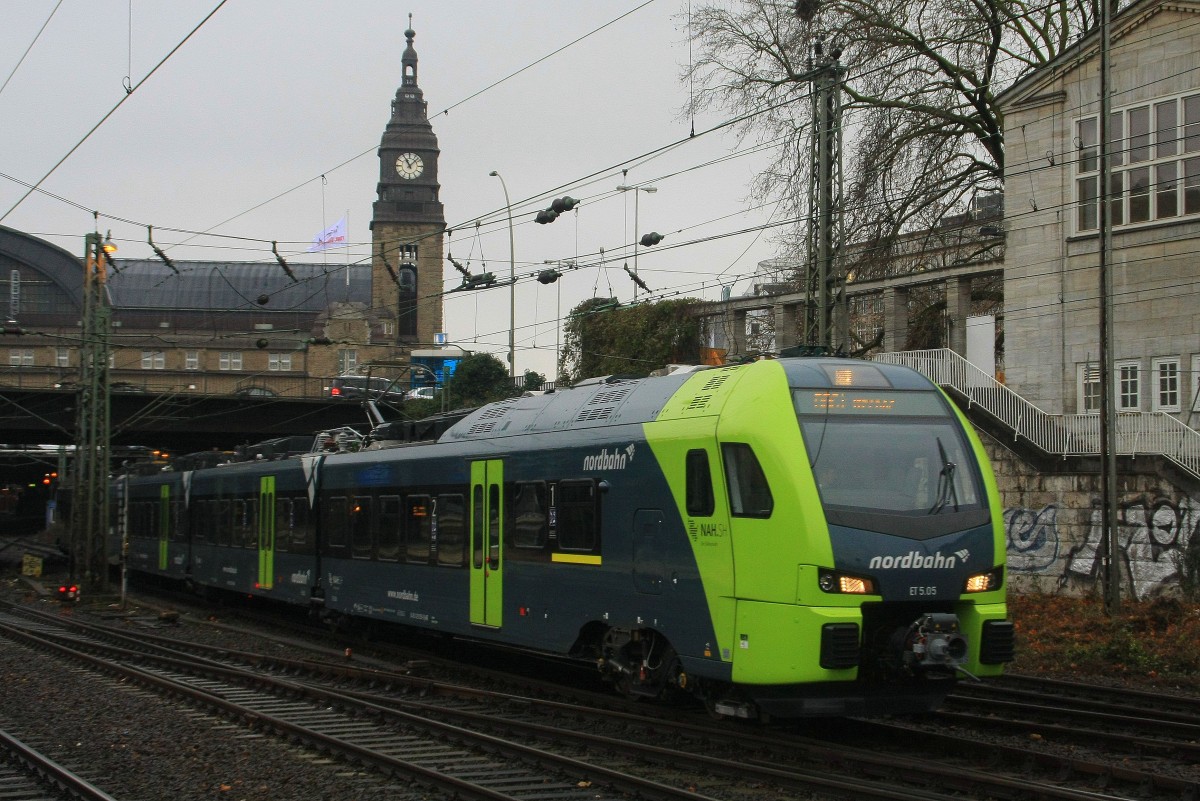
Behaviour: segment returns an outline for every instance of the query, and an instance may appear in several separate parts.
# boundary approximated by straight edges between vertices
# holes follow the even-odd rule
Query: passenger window
[[[173,541],[181,541],[186,539],[182,525],[181,512],[181,503],[177,500],[172,500],[170,504],[171,524],[169,534],[169,538]]]
[[[542,482],[523,482],[515,484],[513,497],[511,504],[513,518],[512,535],[512,544],[519,548],[540,549],[545,545],[547,538],[546,485]]]
[[[377,534],[377,558],[386,561],[397,561],[399,557],[401,541],[401,500],[399,496],[381,496],[380,501],[379,528]]]
[[[439,495],[437,501],[437,564],[444,566],[461,567],[464,561],[465,531],[465,518],[464,497],[460,493],[450,495]]]
[[[231,539],[233,527],[233,518],[232,505],[230,499],[222,499],[218,501],[218,523],[217,530],[218,544],[222,546],[229,546],[231,543]]]
[[[722,445],[722,451],[732,515],[744,517],[769,517],[773,509],[773,499],[766,478],[756,457],[749,445],[742,443],[728,443]]]
[[[306,497],[302,496],[292,499],[291,507],[292,513],[292,527],[291,553],[312,553],[312,524],[309,505]]]
[[[274,550],[278,552],[288,552],[293,535],[294,518],[292,512],[292,500],[276,496],[275,505],[275,523]]]
[[[405,553],[406,561],[412,563],[428,563],[432,536],[432,508],[430,495],[414,495],[408,497],[406,501],[407,511],[405,525]]]
[[[246,547],[257,549],[260,545],[259,538],[258,515],[258,499],[249,499],[246,504],[245,543]]]
[[[347,542],[348,502],[345,496],[330,497],[325,505],[323,517],[323,529],[328,547],[332,551],[346,548]]]
[[[202,499],[195,504],[195,511],[192,519],[195,524],[192,531],[194,541],[199,542],[205,542],[208,538],[208,533],[211,529],[209,502]]]
[[[566,551],[593,551],[599,548],[599,520],[595,482],[589,481],[564,481],[557,483],[556,490],[558,510],[557,517],[557,536],[560,549]]]
[[[700,517],[712,516],[715,506],[711,474],[707,450],[699,449],[688,451],[685,464],[686,482],[686,509],[688,515]]]
[[[373,551],[372,512],[372,498],[368,496],[356,496],[351,511],[350,529],[351,533],[351,554],[353,558],[362,559],[370,559]]]

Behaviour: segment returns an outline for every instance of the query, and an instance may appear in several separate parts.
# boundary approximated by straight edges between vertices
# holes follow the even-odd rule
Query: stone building
[[[1137,0],[1114,17],[1111,33],[1112,276],[1116,405],[1119,412],[1169,412],[1188,422],[1197,403],[1197,377],[1200,373],[1200,317],[1195,313],[1200,274],[1195,253],[1200,236],[1200,94],[1194,72],[1200,61],[1200,3],[1170,0]],[[1049,412],[1085,414],[1099,412],[1099,234],[1098,227],[1100,34],[1094,30],[1049,64],[1000,95],[1005,124],[1006,162],[1005,199],[1007,239],[1004,289],[1008,385]]]
[[[402,76],[378,150],[380,168],[372,219],[372,258],[369,267],[349,264],[195,262],[121,259],[119,252],[105,282],[112,311],[110,382],[116,391],[322,396],[332,377],[377,361],[406,364],[414,348],[430,348],[443,328],[442,301],[444,214],[437,181],[439,150],[417,79],[418,58],[413,43],[415,32],[408,30],[401,60]],[[71,385],[78,373],[84,271],[80,256],[24,233],[0,226],[0,297],[7,299],[5,335],[0,341],[0,385],[33,388]]]

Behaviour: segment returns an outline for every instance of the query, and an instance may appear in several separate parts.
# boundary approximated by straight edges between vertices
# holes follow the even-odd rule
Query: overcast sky
[[[441,150],[439,175],[452,255],[475,271],[509,272],[509,243],[503,189],[491,170],[503,175],[514,207],[516,275],[526,277],[553,259],[596,265],[603,247],[608,270],[589,266],[548,287],[526,279],[516,285],[517,367],[552,374],[560,293],[562,313],[592,295],[633,300],[634,286],[621,265],[633,266],[634,228],[666,235],[659,247],[639,250],[636,268],[651,289],[717,300],[721,284],[738,280],[733,294],[746,292],[759,261],[773,257],[772,232],[723,236],[771,221],[775,204],[750,197],[749,182],[767,159],[722,132],[689,138],[693,121],[680,116],[689,96],[681,75],[689,60],[686,0],[575,2],[528,0],[292,1],[230,0],[179,47],[221,0],[29,0],[10,4],[0,36],[0,137],[0,222],[82,254],[85,233],[111,230],[124,258],[152,258],[145,225],[174,259],[270,261],[272,239],[289,260],[368,265],[369,225],[378,172],[377,149],[398,84],[410,11],[419,61],[418,79]],[[449,294],[444,304],[449,341],[502,357],[507,348],[510,300],[506,289]],[[345,215],[349,217],[349,252],[304,253],[313,236]],[[584,200],[578,212],[545,226],[532,223],[532,213],[563,193]],[[37,182],[123,99],[126,80],[136,90],[40,187],[61,200],[38,192],[12,206]],[[657,186],[654,193],[633,194],[613,191],[621,183]],[[697,134],[725,122],[718,114],[696,118]],[[446,288],[458,285],[460,276],[446,264]],[[194,237],[168,228],[215,234]]]

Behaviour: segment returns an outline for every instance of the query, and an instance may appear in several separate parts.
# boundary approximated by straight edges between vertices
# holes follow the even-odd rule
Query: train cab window
[[[347,547],[348,499],[344,496],[329,497],[324,506],[323,523],[323,530],[327,546],[331,552],[340,552],[336,555],[344,555],[344,551]]]
[[[390,561],[398,561],[401,543],[401,500],[399,496],[381,496],[379,504],[379,525],[377,533],[376,555],[379,560]]]
[[[411,495],[406,498],[405,543],[405,560],[411,563],[428,563],[431,551],[433,510],[432,498],[427,495]]]
[[[540,549],[544,547],[548,533],[548,523],[546,497],[546,486],[544,482],[519,482],[514,485],[510,506],[512,518],[511,535],[511,543],[518,548]]]
[[[685,466],[685,478],[686,508],[688,515],[700,517],[712,516],[715,508],[714,494],[708,452],[702,449],[688,450]]]
[[[599,527],[598,496],[594,482],[590,480],[581,481],[561,481],[555,486],[557,506],[557,534],[559,549],[566,551],[595,551],[599,545]]]
[[[773,498],[764,473],[758,460],[750,446],[744,443],[724,443],[722,447],[722,451],[732,515],[743,517],[769,517],[773,509]]]
[[[466,537],[465,532],[465,500],[462,494],[444,494],[438,496],[436,507],[436,540],[437,563],[442,566],[461,567],[464,562]]]
[[[231,543],[231,539],[233,528],[233,517],[232,502],[228,499],[220,499],[218,502],[218,512],[217,541],[219,546],[229,546]]]
[[[372,510],[372,498],[368,496],[355,496],[350,509],[351,552],[352,558],[363,559],[370,559],[373,553]]]

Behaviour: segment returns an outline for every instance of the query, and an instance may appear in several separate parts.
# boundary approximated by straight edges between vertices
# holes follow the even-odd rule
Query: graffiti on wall
[[[1185,495],[1179,501],[1144,495],[1120,502],[1118,512],[1118,551],[1123,580],[1131,582],[1132,596],[1139,599],[1150,597],[1170,585],[1179,584],[1185,555],[1193,542],[1200,549],[1200,504]],[[1021,507],[1005,510],[1008,567],[1012,573],[1056,576],[1060,584],[1075,583],[1094,584],[1102,574],[1103,527],[1100,500],[1093,497],[1083,536],[1070,536],[1066,530],[1069,526],[1061,520],[1068,514],[1059,504],[1049,504],[1038,511]]]

